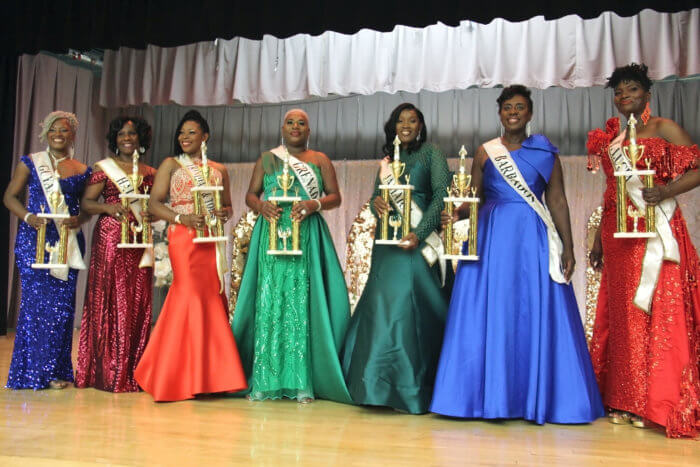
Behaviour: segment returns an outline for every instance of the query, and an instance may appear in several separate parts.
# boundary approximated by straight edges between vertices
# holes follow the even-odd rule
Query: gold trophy
[[[144,249],[153,247],[150,222],[145,222],[142,217],[141,221],[130,222],[128,214],[121,217],[121,237],[117,247],[122,248]],[[140,188],[143,183],[143,176],[139,174],[138,164],[139,160],[139,153],[135,150],[132,156],[132,170],[131,174],[127,176],[133,188],[133,192],[126,194],[123,193],[119,195],[122,205],[128,213],[130,209],[130,205],[133,200],[138,200],[141,204],[141,209],[142,215],[147,213],[149,197],[147,186],[142,195],[140,192]],[[128,236],[131,230],[132,236]],[[141,237],[139,242],[139,233]]]
[[[269,243],[267,253],[269,255],[276,255],[295,256],[303,254],[300,248],[300,221],[291,219],[291,228],[278,227],[278,220],[273,220],[269,222]],[[276,206],[282,203],[291,203],[293,207],[302,200],[298,193],[298,188],[296,188],[294,196],[289,196],[289,191],[294,184],[295,178],[290,172],[288,160],[289,155],[285,148],[285,156],[282,174],[277,176],[277,184],[282,190],[282,196],[276,196],[276,188],[273,193],[267,200]],[[278,242],[278,238],[282,239],[282,249],[279,249]],[[291,237],[291,249],[288,249],[288,244],[287,239]]]
[[[461,235],[455,236],[452,220],[445,226],[444,233],[445,254],[441,256],[446,259],[459,260],[469,260],[474,261],[479,259],[477,252],[477,237],[478,205],[481,199],[476,197],[477,187],[471,187],[471,175],[466,174],[465,167],[465,159],[467,152],[463,145],[459,151],[460,161],[458,174],[454,174],[454,184],[457,188],[457,196],[452,196],[451,187],[447,188],[448,196],[442,199],[445,203],[445,210],[451,218],[455,208],[465,203],[469,203],[469,215],[467,235]],[[460,247],[466,239],[468,242],[468,250],[467,255],[461,254],[461,247],[458,251],[454,251],[454,244],[455,240],[459,241]]]
[[[202,143],[202,165],[201,169],[205,184],[202,186],[196,186],[191,189],[193,195],[194,209],[194,214],[200,215],[204,212],[205,220],[205,227],[200,229],[196,229],[196,236],[193,240],[194,243],[224,243],[228,241],[228,237],[224,233],[224,226],[220,219],[212,212],[208,211],[203,198],[203,193],[211,193],[214,198],[214,210],[221,210],[222,206],[221,195],[224,189],[222,185],[211,185],[211,169],[208,165],[205,143]],[[205,236],[205,229],[207,234]]]
[[[41,213],[36,214],[40,219],[53,220],[58,224],[59,238],[58,242],[53,245],[46,241],[46,224],[43,224],[37,231],[37,240],[35,262],[30,266],[34,269],[68,269],[67,258],[68,227],[59,222],[70,217],[69,213],[58,213],[59,208],[66,202],[64,196],[57,191],[53,191],[49,196],[48,201],[51,207],[51,212],[44,212],[44,205],[41,206]],[[45,252],[49,252],[50,255],[48,264],[45,261]],[[58,178],[56,178],[54,183],[58,184]]]
[[[631,114],[628,123],[628,134],[630,142],[629,146],[621,148],[632,164],[632,170],[620,170],[619,166],[614,173],[617,184],[616,214],[617,224],[617,230],[614,234],[614,238],[649,238],[656,237],[655,214],[655,207],[646,203],[644,213],[633,205],[628,208],[626,182],[633,177],[641,177],[645,187],[650,188],[654,186],[654,178],[655,172],[650,166],[652,161],[648,158],[644,159],[648,170],[638,170],[636,166],[638,161],[643,157],[645,146],[636,143],[636,120],[634,114]],[[639,231],[638,226],[638,221],[640,217],[645,218],[644,231]],[[633,232],[628,232],[627,226],[629,217],[633,218]]]
[[[390,218],[389,212],[385,212],[380,219],[380,238],[375,240],[375,244],[386,245],[398,245],[401,241],[397,231],[398,227],[396,218],[401,220],[401,239],[410,233],[411,225],[411,215],[412,195],[413,185],[410,185],[410,176],[405,174],[405,184],[400,184],[400,179],[405,171],[405,163],[400,161],[400,141],[397,135],[393,141],[394,149],[394,155],[393,160],[390,164],[390,168],[395,182],[391,184],[381,184],[379,187],[383,199],[386,203],[391,205],[392,201],[390,195],[392,191],[403,191],[403,208],[401,213],[396,213],[394,217]],[[393,237],[389,239],[389,226],[391,225],[393,229]]]

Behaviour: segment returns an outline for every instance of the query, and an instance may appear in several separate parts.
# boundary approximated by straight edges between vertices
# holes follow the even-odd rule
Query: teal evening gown
[[[342,356],[343,370],[348,388],[355,403],[366,405],[387,406],[403,411],[416,414],[428,412],[441,347],[453,276],[451,266],[447,267],[447,277],[443,288],[439,262],[429,266],[421,251],[426,245],[424,240],[440,226],[440,215],[450,178],[450,173],[444,156],[435,145],[425,143],[415,152],[402,151],[399,158],[406,164],[405,173],[410,175],[410,183],[415,187],[412,198],[424,213],[421,221],[413,231],[420,241],[419,247],[409,252],[393,245],[375,245],[372,252],[371,267],[365,288],[355,310],[345,341]],[[372,200],[380,194],[378,176]],[[375,235],[379,238],[380,222]]]
[[[244,270],[233,320],[232,327],[248,381],[250,398],[254,400],[289,398],[295,399],[320,398],[346,403],[352,403],[344,382],[339,357],[339,351],[350,317],[348,295],[342,270],[326,222],[320,214],[314,212],[300,224],[300,244],[303,254],[299,256],[267,256],[269,224],[262,216],[258,216],[249,245],[249,254]],[[266,197],[270,197],[277,186],[276,195],[283,195],[277,184],[277,176],[282,173],[281,162],[269,151],[262,155],[264,170],[263,189]],[[291,227],[290,213],[292,204],[282,205],[283,210],[277,228]],[[296,178],[290,196],[298,188],[301,198],[310,199]],[[320,191],[324,192],[320,169],[308,162],[318,178]],[[280,250],[283,241],[278,240]],[[288,241],[291,250],[291,237]]]

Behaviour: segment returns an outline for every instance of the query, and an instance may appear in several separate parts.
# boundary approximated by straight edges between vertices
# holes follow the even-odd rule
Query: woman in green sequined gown
[[[296,175],[290,194],[297,192],[304,199],[294,207],[282,204],[278,207],[260,198],[262,193],[267,197],[282,194],[276,178],[283,172],[283,160],[271,152],[264,152],[257,162],[246,199],[247,205],[260,215],[253,230],[232,326],[249,384],[248,397],[252,400],[290,398],[305,403],[320,398],[347,403],[352,403],[344,382],[338,354],[350,318],[347,288],[328,228],[319,210],[338,207],[341,201],[334,169],[329,159],[322,153],[305,149],[309,134],[308,117],[305,112],[295,109],[286,114],[282,128],[283,139],[289,152],[314,172],[318,190],[318,196],[312,200]],[[291,228],[291,216],[301,220],[300,244],[303,254],[299,256],[268,256],[269,219],[277,218],[278,229]],[[272,151],[283,154],[284,146]],[[279,239],[278,249],[284,244]]]
[[[422,113],[411,104],[401,104],[393,112],[385,126],[386,143],[383,149],[387,158],[392,152],[392,142],[397,135],[401,143],[400,160],[406,164],[405,174],[410,174],[410,183],[414,185],[413,200],[423,213],[421,220],[402,241],[403,245],[375,245],[372,252],[371,267],[365,288],[355,310],[345,341],[342,356],[343,372],[352,398],[357,404],[388,406],[400,411],[416,414],[428,412],[442,340],[445,320],[449,302],[453,270],[437,260],[441,244],[435,242],[450,175],[445,157],[436,146],[425,142],[427,134]],[[382,200],[378,187],[381,179],[377,176],[372,206],[373,213],[379,218],[388,205]],[[379,221],[375,237],[379,238]]]

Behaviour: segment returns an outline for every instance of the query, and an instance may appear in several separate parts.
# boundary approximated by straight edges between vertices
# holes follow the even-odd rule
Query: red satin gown
[[[103,214],[98,219],[95,227],[80,334],[75,384],[79,388],[91,387],[112,392],[132,392],[140,390],[132,374],[145,349],[151,329],[152,301],[152,267],[138,268],[143,253],[143,249],[117,249],[121,236],[121,223],[112,217]],[[105,204],[120,204],[118,187],[100,170],[92,174],[88,184],[105,183],[102,194]],[[152,186],[155,171],[149,166],[140,191]],[[129,213],[129,221],[135,221],[134,215]]]
[[[619,132],[619,118],[608,119],[605,131],[598,129],[589,133],[588,152],[600,156],[607,182],[601,228],[604,263],[591,348],[591,355],[605,405],[613,409],[631,412],[664,427],[668,437],[696,436],[700,427],[700,293],[697,282],[700,270],[698,257],[679,207],[670,220],[671,230],[679,246],[680,264],[664,260],[656,285],[649,314],[633,305],[632,301],[639,283],[647,239],[617,239],[612,236],[616,230],[616,181],[607,151],[609,144]],[[651,158],[651,167],[656,170],[655,184],[665,185],[685,172],[697,168],[697,160],[700,155],[697,145],[692,147],[677,146],[660,138],[638,139],[638,144],[645,145],[645,156]],[[640,161],[637,168],[646,169],[644,162]],[[639,219],[641,227],[645,219]]]
[[[196,231],[181,225],[171,225],[168,229],[169,253],[173,271],[173,281],[143,356],[135,371],[135,378],[139,385],[157,401],[175,401],[193,398],[197,394],[239,391],[248,387],[232,332],[228,322],[226,297],[220,291],[220,283],[216,266],[216,246],[212,243],[196,244],[192,242]],[[188,172],[181,167],[172,174],[170,193],[171,208],[180,214],[192,214],[193,208],[191,192],[193,182]],[[216,169],[212,169],[212,176],[217,178],[219,184],[222,176]]]

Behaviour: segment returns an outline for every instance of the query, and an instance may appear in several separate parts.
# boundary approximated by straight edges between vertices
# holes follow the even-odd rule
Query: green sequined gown
[[[414,251],[405,251],[396,246],[378,244],[373,247],[371,267],[365,288],[355,310],[345,341],[342,356],[343,372],[351,395],[356,404],[387,406],[414,414],[427,412],[431,400],[453,277],[452,270],[448,263],[446,284],[442,288],[439,262],[430,267],[421,253],[428,235],[439,228],[443,201],[450,178],[450,173],[444,156],[435,145],[426,143],[413,153],[401,152],[400,158],[406,165],[405,173],[410,175],[410,183],[414,186],[413,199],[423,212],[422,220],[413,231],[421,242]],[[378,177],[373,198],[380,194]],[[378,221],[376,235],[378,239],[380,226]]]
[[[352,403],[344,382],[338,354],[350,318],[347,288],[327,224],[321,215],[314,213],[301,222],[300,235],[301,256],[267,256],[269,223],[260,215],[252,234],[232,326],[248,381],[250,398],[255,400],[287,398],[321,398],[347,403]],[[271,153],[264,153],[262,157],[265,173],[263,182],[264,196],[271,196],[277,184],[276,177],[282,173],[280,161]],[[291,205],[283,206],[283,212],[278,222],[278,228],[291,227],[290,215]],[[298,187],[300,196],[309,199],[296,179],[290,194]],[[314,170],[323,190],[320,169],[309,162],[310,167]],[[291,249],[291,237],[288,241]]]

